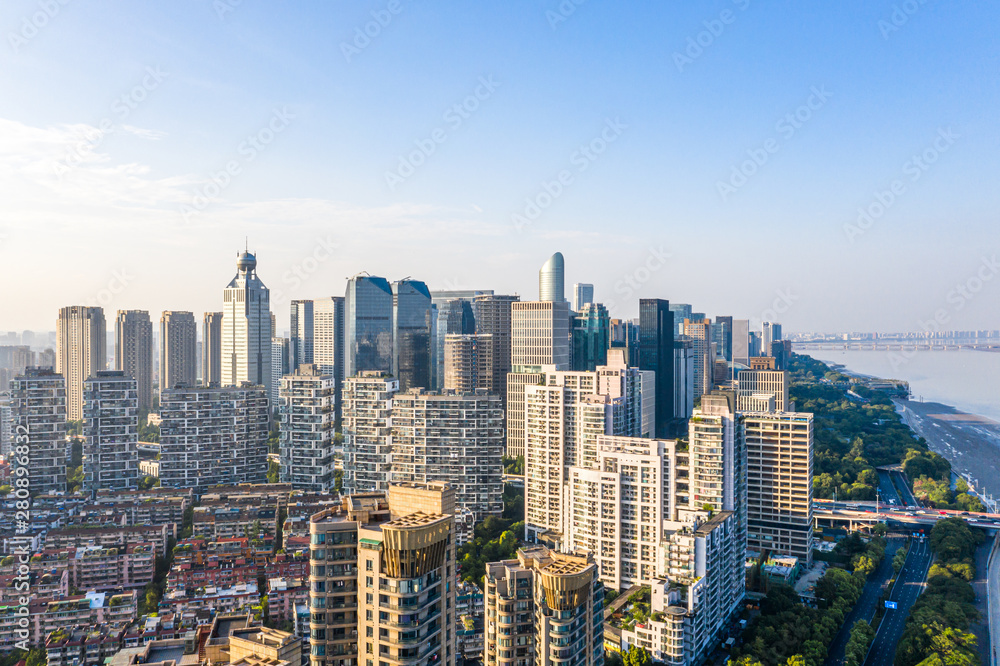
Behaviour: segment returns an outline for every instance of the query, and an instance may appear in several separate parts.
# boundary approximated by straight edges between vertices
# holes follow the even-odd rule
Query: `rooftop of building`
[[[730,511],[719,511],[708,520],[698,525],[694,533],[701,536],[709,534],[727,521],[734,513]]]

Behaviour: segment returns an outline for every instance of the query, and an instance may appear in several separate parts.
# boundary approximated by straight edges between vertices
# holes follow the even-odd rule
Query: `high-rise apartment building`
[[[12,447],[14,439],[13,405],[8,391],[2,391],[0,394],[0,454],[6,460],[10,460],[12,456]]]
[[[453,518],[455,510],[455,490],[444,484],[393,484],[385,491],[344,496],[341,506],[321,511],[310,518],[310,666],[374,666],[378,664],[403,664],[415,666],[456,666],[457,658],[455,626],[457,574]]]
[[[159,477],[163,488],[193,488],[198,495],[215,484],[263,483],[266,479],[267,465],[268,407],[265,387],[246,383],[238,387],[184,387],[164,390],[161,394],[160,457]]]
[[[737,364],[748,365],[751,356],[750,347],[750,332],[749,320],[743,319],[734,319],[732,323],[732,361]]]
[[[65,378],[67,418],[74,421],[83,419],[83,382],[95,372],[106,369],[106,325],[103,311],[101,307],[71,306],[60,309],[57,325],[57,341],[56,372]]]
[[[343,494],[388,490],[392,447],[391,434],[391,410],[392,398],[399,390],[399,381],[376,371],[361,371],[345,380],[342,394],[344,447],[344,465]]]
[[[564,275],[565,271],[563,254],[556,252],[543,265],[539,272],[539,301],[561,303],[565,302],[565,282]]]
[[[279,417],[280,463],[280,479],[282,483],[290,483],[295,490],[318,493],[332,490],[334,480],[333,421],[333,409],[335,381],[332,375],[323,373],[315,364],[302,364],[281,379]]]
[[[49,364],[42,358],[43,354],[39,354],[39,360],[35,362],[35,355],[28,346],[14,345],[0,345],[0,392],[8,391],[10,383],[16,376],[23,374],[28,366],[55,367],[55,358]],[[52,353],[51,349],[45,351]]]
[[[606,364],[608,351],[611,343],[610,316],[605,306],[598,303],[588,303],[578,310],[573,320],[572,337],[572,369],[578,371],[593,371],[597,366]]]
[[[24,466],[28,469],[29,491],[34,494],[66,492],[67,447],[66,443],[67,399],[67,384],[63,376],[54,372],[49,368],[28,367],[23,374],[15,378],[11,384],[11,402],[15,457],[12,462],[15,468]],[[28,454],[23,456],[17,447],[27,444]],[[17,439],[27,436],[27,442]]]
[[[392,283],[393,310],[393,340],[392,367],[394,375],[399,379],[401,390],[431,387],[432,335],[432,313],[430,292],[423,282],[408,279]]]
[[[718,646],[718,638],[736,614],[742,610],[745,591],[744,555],[745,543],[741,538],[738,517],[733,512],[720,511],[710,517],[698,516],[692,522],[672,525],[664,544],[663,574],[651,583],[651,618],[622,631],[622,650],[635,646],[645,648],[656,662],[678,666],[694,666],[705,662]]]
[[[389,374],[393,373],[393,291],[388,281],[380,277],[358,275],[348,281],[345,299],[346,379],[364,371],[371,371]]]
[[[576,283],[574,286],[574,295],[572,307],[573,311],[580,313],[583,307],[594,302],[594,285],[585,283]]]
[[[671,436],[675,415],[673,409],[674,401],[673,397],[674,357],[674,314],[667,300],[659,299],[639,299],[639,369],[653,371],[656,377],[656,430],[654,437],[665,438]]]
[[[813,415],[809,413],[795,413],[773,411],[765,413],[749,413],[742,415],[747,454],[747,488],[748,547],[759,552],[767,551],[798,557],[805,567],[812,564],[813,529],[814,519],[812,506],[813,492]]]
[[[193,386],[197,384],[197,363],[196,352],[197,330],[194,313],[186,311],[163,311],[160,321],[160,391],[180,385]]]
[[[297,368],[301,365],[314,363],[314,346],[315,342],[314,323],[314,300],[292,300],[290,304],[290,326],[289,330],[290,350],[290,368]]]
[[[742,412],[749,411],[760,411],[752,406],[751,399],[755,396],[768,395],[773,396],[776,411],[784,412],[789,411],[790,406],[789,395],[789,375],[787,371],[773,369],[773,359],[768,359],[772,361],[770,369],[756,369],[740,370],[737,375],[737,410]],[[763,360],[768,357],[760,357],[752,361]]]
[[[512,304],[520,299],[517,295],[498,295],[490,294],[474,297],[473,306],[477,335],[491,335],[493,350],[493,390],[501,396],[506,420],[507,406],[507,374],[511,372],[512,354]]]
[[[700,408],[695,410],[688,426],[691,474],[689,489],[691,496],[692,507],[709,509],[713,511],[729,511],[737,514],[738,525],[742,531],[740,537],[744,542],[746,538],[747,476],[747,454],[742,417],[736,412],[736,398],[733,392],[715,391],[703,396]]]
[[[99,371],[84,382],[84,404],[83,489],[85,493],[95,494],[99,490],[127,491],[137,489],[139,473],[138,440],[138,424],[139,410],[137,380],[120,370],[112,371]]]
[[[536,666],[566,664],[576,666],[600,666],[604,663],[603,612],[604,587],[599,579],[597,568],[591,555],[585,552],[563,553],[541,546],[519,548],[516,559],[487,563],[485,599],[486,627],[484,665],[489,666]]]
[[[338,387],[343,383],[346,367],[344,354],[345,346],[345,297],[335,297],[318,298],[313,301],[313,362],[323,374],[330,374],[334,377]]]
[[[151,320],[147,311],[137,310],[118,310],[115,325],[115,369],[124,372],[126,376],[136,379],[138,395],[138,405],[140,410],[149,410],[153,404],[153,341]]]
[[[441,393],[413,389],[392,396],[391,439],[392,449],[391,482],[446,483],[455,489],[457,509],[472,512],[476,524],[491,515],[500,516],[503,511],[503,439],[501,401],[499,397],[482,389],[467,393],[445,391]]]
[[[493,336],[488,334],[454,335],[445,335],[443,361],[443,389],[461,392],[471,392],[477,389],[484,389],[499,396],[494,385],[495,374],[493,365],[495,357],[494,353]]]
[[[597,440],[600,435],[640,436],[644,420],[641,416],[654,410],[643,408],[643,402],[651,400],[648,392],[644,390],[641,371],[624,367],[601,366],[596,372],[546,372],[542,384],[525,386],[525,515],[527,540],[534,542],[561,543],[566,534],[566,490],[570,467],[596,468],[597,464]]]
[[[562,301],[515,302],[511,304],[511,370],[507,378],[506,426],[507,432],[506,455],[514,458],[525,454],[524,408],[524,385],[538,382],[543,367],[558,370],[570,370],[571,364],[568,303]]]
[[[239,255],[236,274],[224,291],[223,299],[224,303],[222,333],[222,386],[240,386],[245,382],[265,387],[269,385],[271,377],[271,342],[273,325],[269,302],[269,290],[256,274],[257,260],[253,254],[245,252]]]
[[[222,324],[223,312],[206,312],[203,319],[202,336],[202,382],[203,386],[221,385]]]
[[[694,394],[696,398],[712,390],[714,376],[714,356],[712,352],[710,320],[704,319],[700,320],[684,320],[684,335],[691,340],[694,363]]]

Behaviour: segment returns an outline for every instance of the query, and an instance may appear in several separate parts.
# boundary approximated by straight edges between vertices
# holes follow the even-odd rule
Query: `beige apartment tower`
[[[493,366],[494,362],[493,335],[467,334],[448,334],[444,341],[444,389],[467,392],[483,389],[491,393],[495,393]]]
[[[604,589],[592,556],[587,552],[567,553],[558,552],[543,546],[532,546],[518,550],[516,559],[487,564],[485,596],[485,645],[484,665],[489,666],[557,666],[563,664],[578,666],[598,666],[603,664],[603,605]]]
[[[748,520],[748,549],[795,556],[806,566],[812,563],[813,527],[814,519],[812,507],[813,457],[813,415],[809,413],[744,413],[743,420],[747,452]]]
[[[223,312],[206,312],[203,319],[202,336],[202,370],[201,381],[204,386],[221,385],[222,326]]]
[[[456,551],[453,535],[454,489],[446,484],[408,484],[391,484],[387,491],[344,496],[341,505],[313,515],[310,521],[310,666],[374,666],[378,664],[405,664],[409,666],[455,666],[457,659],[455,625],[456,601]]]
[[[96,372],[106,368],[106,324],[103,311],[101,307],[69,306],[60,309],[57,324],[57,341],[56,372],[65,378],[67,419],[74,421],[81,420],[83,416],[83,401],[84,381]]]
[[[124,372],[126,376],[135,379],[137,386],[138,408],[148,410],[152,407],[153,385],[153,351],[152,326],[148,311],[139,310],[118,310],[115,325],[115,369]]]
[[[181,385],[192,387],[197,383],[196,347],[197,334],[195,318],[192,312],[182,311],[163,311],[160,321],[160,363],[159,374],[161,396],[163,391]]]

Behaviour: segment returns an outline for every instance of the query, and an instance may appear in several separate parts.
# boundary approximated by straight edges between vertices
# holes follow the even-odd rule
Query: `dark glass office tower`
[[[411,388],[431,388],[431,363],[432,313],[430,292],[423,282],[412,280],[403,280],[392,283],[393,317],[393,342],[392,355],[395,374],[400,383],[400,390],[405,391]]]
[[[733,359],[732,349],[733,345],[733,316],[717,316],[712,327],[713,342],[717,343],[717,349],[719,354],[724,357],[727,362],[731,362]]]
[[[573,371],[594,371],[596,367],[607,364],[607,354],[610,343],[610,331],[611,325],[609,313],[603,304],[596,303],[590,303],[583,306],[574,318],[572,334],[573,353],[572,366]]]
[[[347,352],[345,377],[351,377],[362,371],[375,371],[393,374],[393,291],[386,279],[372,276],[355,276],[349,280],[345,296],[345,333]]]
[[[670,309],[668,300],[660,299],[639,299],[639,321],[640,369],[655,371],[655,438],[667,438],[672,435],[674,415],[673,385],[674,371],[673,367],[674,355],[674,314]]]

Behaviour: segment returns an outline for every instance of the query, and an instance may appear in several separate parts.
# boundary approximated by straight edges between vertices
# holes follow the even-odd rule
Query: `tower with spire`
[[[271,348],[272,328],[268,289],[258,277],[256,271],[257,262],[255,256],[246,249],[238,255],[237,273],[224,290],[222,330],[221,381],[222,386],[238,386],[245,381],[269,387],[271,375]]]

